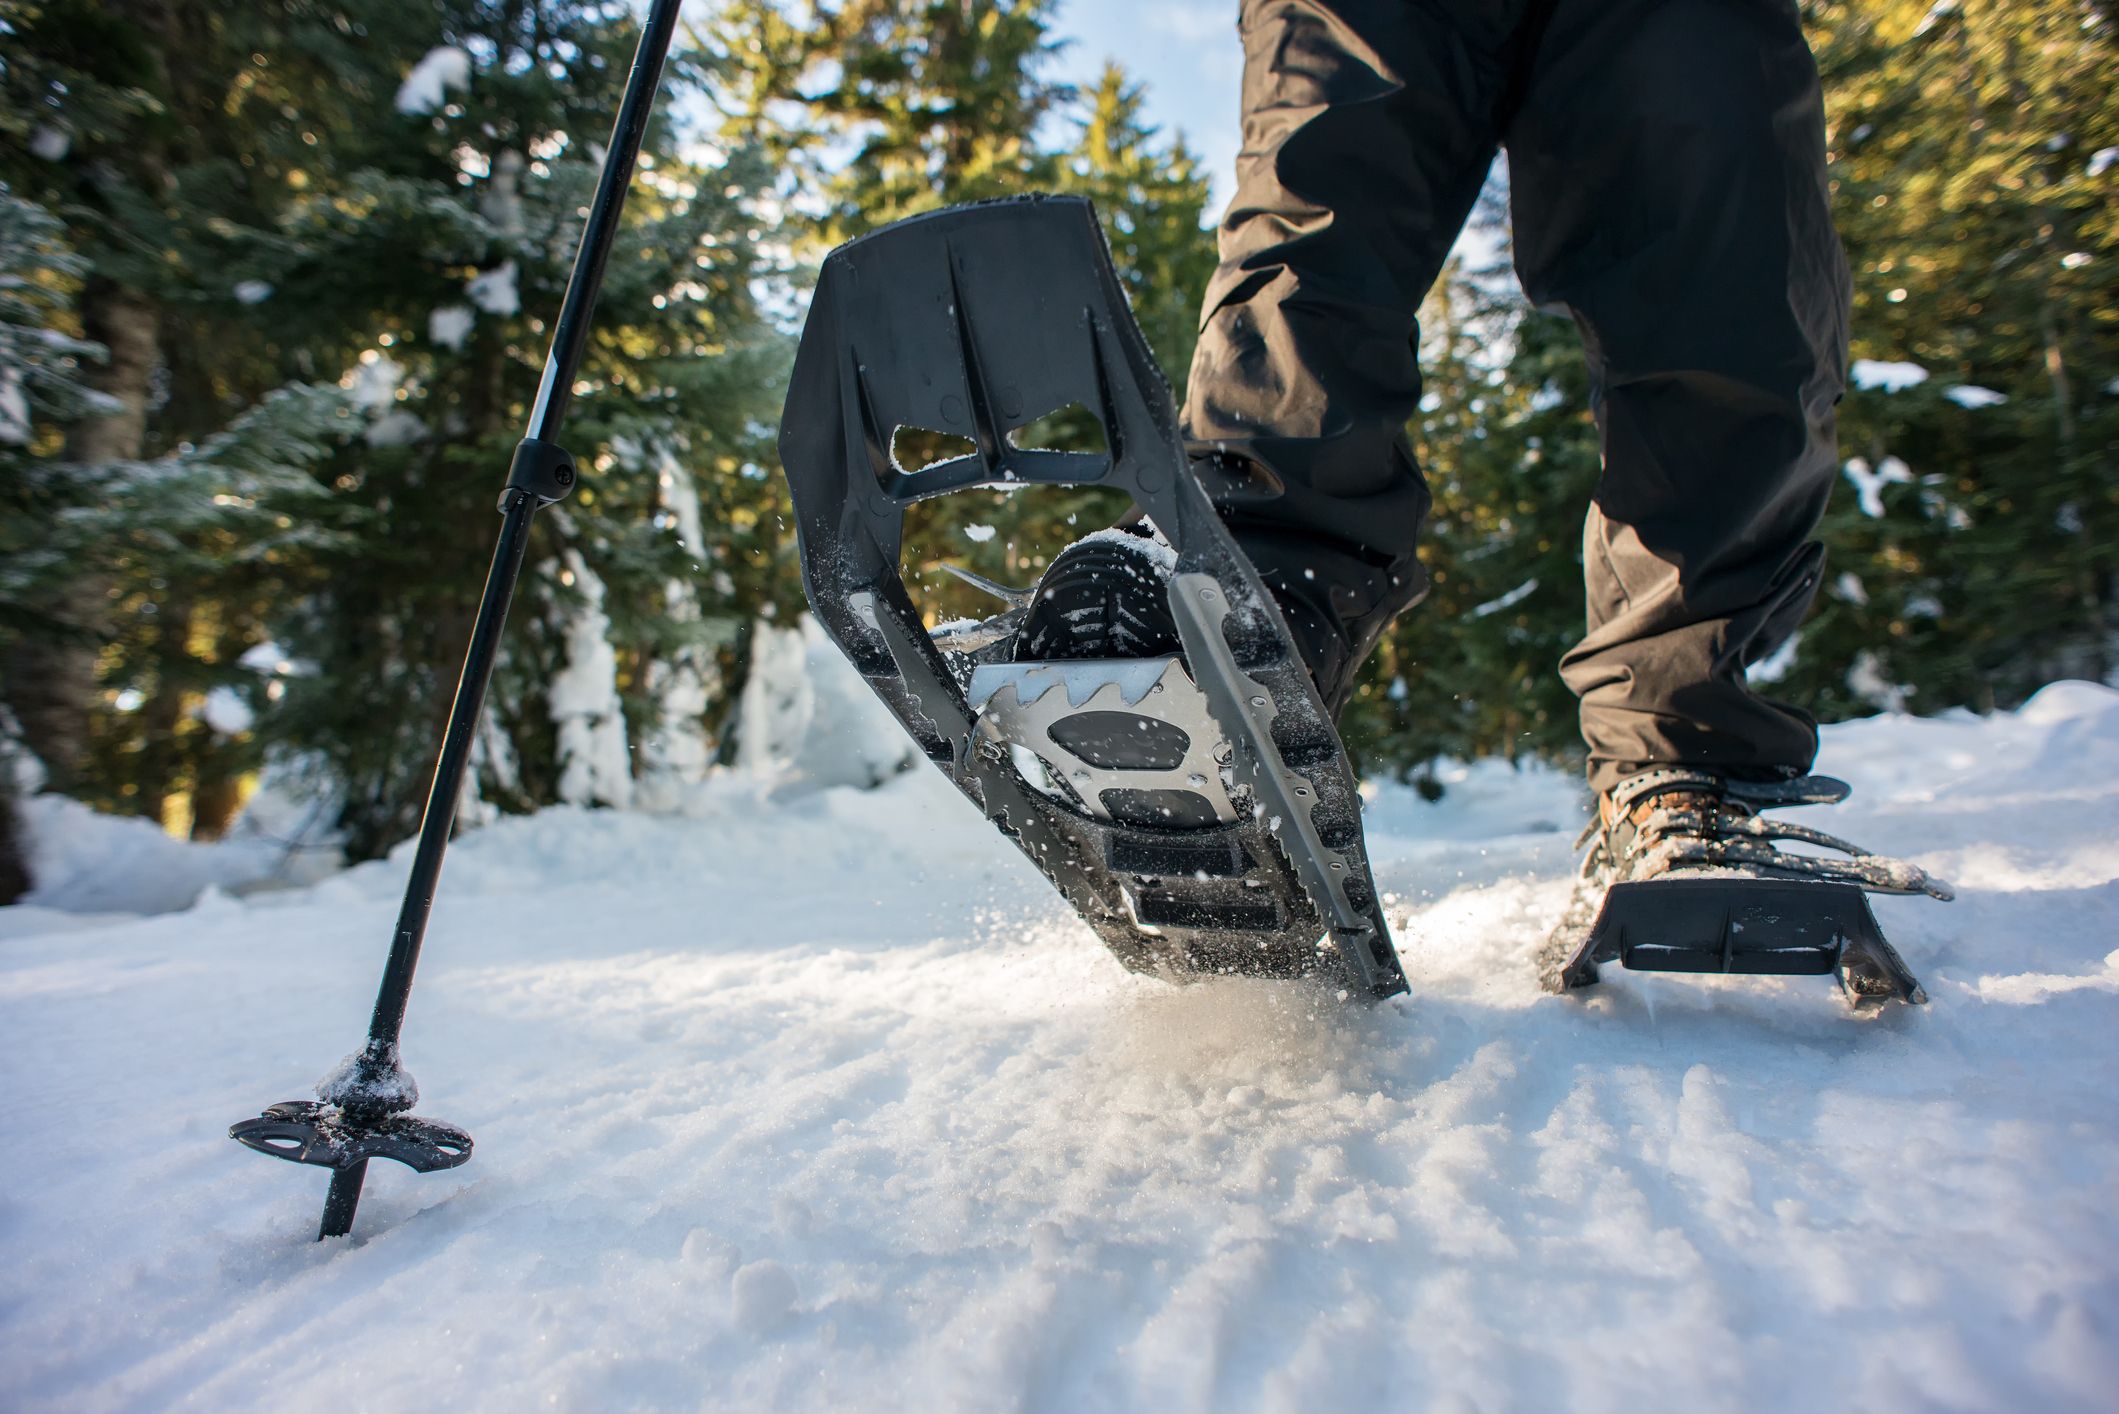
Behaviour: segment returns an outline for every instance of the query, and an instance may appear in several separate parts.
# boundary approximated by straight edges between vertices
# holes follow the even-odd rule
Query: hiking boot
[[[1168,601],[1168,586],[1176,564],[1175,552],[1142,521],[1101,530],[1069,545],[1056,555],[1035,588],[1016,634],[1011,657],[1018,662],[1093,659],[1139,659],[1182,654],[1181,638]]]
[[[1657,767],[1630,776],[1599,797],[1597,818],[1580,841],[1591,845],[1583,877],[1597,876],[1602,885],[1651,879],[1670,874],[1716,873],[1854,884],[1870,891],[1950,898],[1950,889],[1911,863],[1878,855],[1823,831],[1762,815],[1760,810],[1783,806],[1837,804],[1851,792],[1846,782],[1818,775],[1773,782],[1747,782],[1683,767]],[[1812,845],[1847,857],[1789,853],[1778,847],[1779,840]]]

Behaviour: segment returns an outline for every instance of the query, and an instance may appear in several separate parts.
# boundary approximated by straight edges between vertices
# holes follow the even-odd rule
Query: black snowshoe
[[[1230,471],[1186,458],[1170,393],[1125,303],[1092,209],[1082,199],[1029,197],[915,216],[842,247],[826,258],[800,344],[779,443],[796,510],[806,591],[819,621],[927,755],[1047,876],[1128,968],[1167,976],[1343,974],[1349,993],[1380,998],[1407,990],[1368,868],[1355,783],[1333,725],[1277,606],[1215,512],[1207,482]],[[994,619],[927,631],[898,569],[904,509],[931,496],[1025,483],[1110,486],[1126,491],[1149,523],[1095,534],[1062,553],[1033,592],[965,576],[1008,602]],[[1105,452],[1019,447],[1016,431],[1075,404],[1098,421]],[[897,465],[890,449],[905,428],[969,439],[972,451],[915,471]]]
[[[1590,844],[1567,911],[1547,941],[1540,968],[1547,989],[1562,993],[1598,982],[1599,964],[1615,960],[1634,970],[1781,975],[1836,975],[1850,1004],[1927,1001],[1924,990],[1880,930],[1864,893],[1920,894],[1948,901],[1951,889],[1909,862],[1870,854],[1834,835],[1760,814],[1766,808],[1837,803],[1850,792],[1845,782],[1815,775],[1778,783],[1747,783],[1680,768],[1645,771],[1622,782],[1599,801],[1599,816],[1580,842]],[[1796,854],[1779,848],[1778,841],[1812,845],[1835,855]]]

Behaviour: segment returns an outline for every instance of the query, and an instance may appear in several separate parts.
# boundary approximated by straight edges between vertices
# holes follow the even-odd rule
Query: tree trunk
[[[226,762],[211,760],[201,767],[192,795],[193,818],[190,837],[196,841],[218,840],[223,837],[239,812],[243,802],[240,776],[226,768]]]
[[[26,856],[27,842],[19,816],[11,782],[0,782],[0,907],[12,904],[28,891],[34,882],[29,873]],[[4,763],[0,763],[0,770],[7,769]]]
[[[110,628],[112,583],[106,575],[90,571],[59,590],[48,607],[56,626],[51,632],[26,637],[8,654],[4,673],[7,701],[19,724],[24,745],[44,763],[48,789],[66,793],[79,783],[95,696],[97,659]],[[152,301],[133,291],[97,281],[84,294],[80,310],[86,334],[109,349],[108,362],[88,377],[90,384],[120,402],[117,412],[82,419],[67,438],[66,457],[73,462],[95,463],[139,458],[143,453],[151,380],[158,356],[157,311]]]
[[[187,648],[194,616],[194,598],[182,590],[169,594],[160,604],[156,617],[158,670],[155,689],[136,714],[139,749],[130,776],[139,793],[131,799],[137,813],[165,824],[168,798],[183,788],[187,777],[186,700],[194,694],[184,675],[189,663]]]

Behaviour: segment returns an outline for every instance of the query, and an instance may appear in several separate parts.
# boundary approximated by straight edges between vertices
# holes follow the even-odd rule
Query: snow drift
[[[2119,692],[2068,683],[2006,717],[1881,718],[1829,729],[1824,763],[1857,785],[1832,825],[1955,880],[1959,903],[1879,900],[1878,912],[1935,1001],[1854,1019],[1822,979],[1691,979],[1625,973],[1578,1001],[1540,994],[1531,958],[1564,896],[1581,801],[1567,779],[1471,767],[1438,807],[1388,787],[1370,805],[1373,846],[1415,993],[1383,1007],[1336,1008],[1302,985],[1230,981],[1180,989],[1124,974],[1027,866],[926,768],[868,790],[781,791],[756,776],[709,780],[686,819],[563,808],[474,832],[452,854],[405,1040],[429,1112],[478,1136],[469,1166],[424,1178],[378,1164],[353,1240],[311,1243],[324,1176],[240,1151],[225,1126],[304,1087],[359,1036],[402,878],[402,860],[166,917],[0,935],[7,1103],[0,1107],[0,1396],[10,1408],[319,1407],[1261,1409],[2104,1408],[2119,1385]]]

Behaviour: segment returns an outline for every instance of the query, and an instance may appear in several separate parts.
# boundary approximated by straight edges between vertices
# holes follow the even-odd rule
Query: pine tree
[[[543,317],[557,308],[636,30],[630,11],[617,4],[444,4],[371,83],[371,123],[388,138],[339,190],[294,205],[279,231],[284,280],[344,309],[361,347],[347,389],[378,412],[366,438],[331,466],[344,550],[318,557],[316,583],[280,626],[283,644],[317,672],[293,681],[270,729],[333,786],[349,851],[369,855],[411,832],[490,549],[492,497],[536,387],[548,335]],[[485,804],[517,809],[565,798],[617,805],[631,794],[614,773],[612,743],[666,730],[667,696],[650,689],[657,663],[716,652],[734,622],[795,596],[780,538],[782,492],[761,470],[787,344],[756,312],[752,280],[765,269],[760,219],[748,207],[762,177],[746,154],[681,148],[671,116],[704,79],[692,56],[677,56],[635,180],[618,253],[610,264],[564,441],[588,470],[564,508],[542,518],[491,695],[479,786]],[[664,505],[664,468],[672,457],[696,474],[713,538],[687,546]],[[698,615],[670,613],[671,584],[689,585]]]
[[[1841,410],[1847,474],[1824,528],[1834,558],[1826,590],[1787,671],[1786,684],[1833,716],[1902,704],[1918,709],[2009,706],[2057,675],[2108,679],[2114,670],[2114,596],[2119,587],[2119,398],[2118,259],[2112,192],[2119,175],[2119,40],[2110,16],[2057,0],[1953,0],[1953,4],[1812,5],[1809,13],[1827,79],[1837,219],[1853,263],[1855,384]]]
[[[1144,117],[1145,91],[1112,62],[1087,94],[1087,110],[1076,145],[1058,158],[1057,189],[1093,200],[1109,240],[1114,264],[1134,314],[1180,400],[1197,333],[1200,298],[1218,261],[1212,232],[1204,228],[1210,183],[1180,134],[1165,144]]]
[[[27,637],[64,634],[42,603],[49,585],[51,563],[42,550],[49,536],[85,498],[72,480],[43,475],[36,455],[57,443],[56,426],[96,408],[99,397],[84,381],[82,363],[101,356],[102,348],[70,334],[74,297],[88,266],[66,245],[63,223],[39,205],[20,199],[0,182],[0,658]],[[32,885],[17,822],[18,774],[33,788],[43,768],[26,763],[14,712],[0,711],[0,907],[13,902]],[[32,701],[48,684],[17,680],[9,694],[15,704]]]
[[[202,708],[232,671],[230,646],[244,641],[244,608],[226,592],[237,584],[254,604],[284,589],[273,545],[288,507],[247,501],[237,484],[254,471],[196,453],[248,417],[292,438],[288,445],[318,449],[348,419],[278,360],[232,254],[259,231],[303,174],[299,164],[314,136],[289,118],[288,99],[299,94],[312,108],[328,103],[332,76],[316,38],[337,33],[331,13],[297,2],[229,10],[189,0],[131,0],[109,5],[53,0],[0,8],[12,41],[0,88],[1,171],[64,217],[84,264],[77,322],[104,353],[84,376],[104,399],[69,422],[62,443],[40,449],[34,474],[52,495],[65,485],[95,513],[67,521],[68,532],[107,531],[99,540],[44,540],[47,553],[68,542],[76,551],[41,584],[46,621],[12,639],[7,676],[28,745],[46,762],[53,786],[149,815],[193,815],[208,795],[232,806],[232,774],[255,762],[251,743],[225,741]],[[194,577],[209,565],[218,583],[208,602]],[[256,448],[240,436],[219,446],[241,460]],[[99,499],[121,484],[129,494],[114,504]],[[256,554],[229,556],[230,545],[255,545]]]
[[[845,239],[908,215],[966,201],[1052,190],[1090,195],[1103,219],[1119,275],[1165,368],[1181,374],[1196,334],[1197,299],[1214,262],[1211,236],[1201,229],[1207,183],[1182,140],[1163,142],[1142,117],[1142,94],[1115,66],[1105,70],[1057,151],[1042,141],[1060,117],[1075,117],[1076,94],[1046,74],[1056,52],[1050,0],[861,0],[790,13],[773,5],[740,6],[722,32],[721,45],[746,66],[747,82],[729,105],[740,131],[767,131],[826,213],[818,246]],[[954,563],[1008,584],[1030,584],[1062,545],[1117,518],[1128,505],[1123,495],[1093,488],[1041,489],[1010,495],[968,493],[919,504],[908,513],[902,564],[908,586],[933,620],[992,613],[998,605],[941,570]],[[1021,444],[1094,451],[1102,441],[1085,409],[1039,409],[1016,434]],[[914,469],[970,450],[967,439],[906,428],[894,439],[893,454]]]

